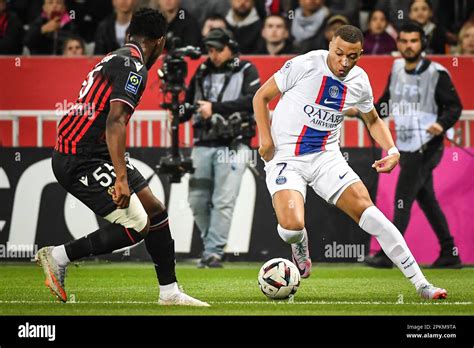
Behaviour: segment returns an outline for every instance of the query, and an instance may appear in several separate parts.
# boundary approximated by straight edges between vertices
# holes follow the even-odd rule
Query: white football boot
[[[308,231],[304,230],[304,236],[302,241],[298,243],[291,244],[293,262],[294,262],[298,269],[302,278],[307,278],[310,276],[312,263],[311,261],[308,244],[308,237],[307,232]]]
[[[417,292],[423,299],[446,299],[447,297],[447,291],[444,289],[436,287],[429,283],[418,287]]]
[[[160,297],[158,302],[160,305],[173,306],[188,306],[207,307],[211,307],[208,303],[201,301],[190,296],[181,291],[178,292],[172,295],[165,298]]]
[[[51,246],[42,248],[36,253],[35,257],[36,263],[43,268],[44,273],[46,277],[45,281],[45,285],[49,288],[52,294],[59,300],[63,302],[67,302],[67,295],[64,288],[64,283],[66,272],[67,266],[60,266],[56,261],[52,255],[52,251],[54,247]]]

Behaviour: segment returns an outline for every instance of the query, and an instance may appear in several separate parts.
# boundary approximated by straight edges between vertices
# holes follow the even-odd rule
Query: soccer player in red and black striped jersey
[[[125,158],[126,126],[135,109],[139,103],[147,82],[147,72],[156,61],[164,47],[167,23],[164,16],[158,11],[150,9],[140,9],[133,16],[128,30],[127,43],[121,48],[105,56],[89,73],[83,83],[76,103],[62,119],[58,127],[58,138],[52,158],[53,171],[58,181],[64,188],[110,224],[84,237],[56,247],[49,246],[39,250],[36,257],[46,276],[46,284],[57,298],[66,303],[67,297],[64,287],[65,274],[68,263],[85,257],[104,254],[133,245],[143,240],[154,263],[160,287],[159,303],[165,305],[210,306],[184,293],[178,288],[175,270],[175,257],[174,242],[169,229],[166,208],[152,193],[147,182],[136,168]]]

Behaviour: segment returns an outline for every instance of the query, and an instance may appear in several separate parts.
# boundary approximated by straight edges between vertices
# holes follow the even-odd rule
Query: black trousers
[[[420,151],[412,152],[401,152],[400,163],[401,169],[396,189],[395,200],[395,210],[394,223],[403,235],[409,223],[412,205],[416,198],[419,205],[436,234],[441,247],[441,251],[447,253],[452,252],[454,245],[453,237],[451,236],[445,216],[441,209],[436,197],[434,190],[432,173],[436,166],[440,163],[444,148],[441,137],[437,137],[425,145]]]

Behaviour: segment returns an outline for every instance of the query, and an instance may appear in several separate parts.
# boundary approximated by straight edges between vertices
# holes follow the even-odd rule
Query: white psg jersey
[[[372,91],[367,74],[362,68],[355,66],[344,79],[340,79],[331,72],[327,64],[328,50],[317,50],[296,57],[286,62],[282,68],[273,75],[278,87],[282,94],[273,114],[271,131],[278,155],[300,155],[322,151],[339,149],[339,141],[344,112],[351,107],[355,107],[363,113],[367,113],[373,109],[373,98]]]

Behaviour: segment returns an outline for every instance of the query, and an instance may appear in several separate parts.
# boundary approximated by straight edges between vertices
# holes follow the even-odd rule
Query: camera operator
[[[189,202],[197,225],[201,233],[204,247],[202,258],[198,265],[199,268],[209,267],[214,268],[222,267],[222,260],[229,233],[234,207],[238,194],[250,151],[248,146],[252,137],[255,133],[255,126],[252,103],[252,98],[261,85],[256,67],[250,62],[239,59],[239,48],[230,31],[219,28],[211,30],[203,40],[208,52],[208,59],[200,65],[192,79],[186,94],[186,102],[197,106],[197,113],[189,112],[180,119],[181,123],[193,119],[194,137],[194,146],[192,155],[195,171],[191,176],[189,184]]]

